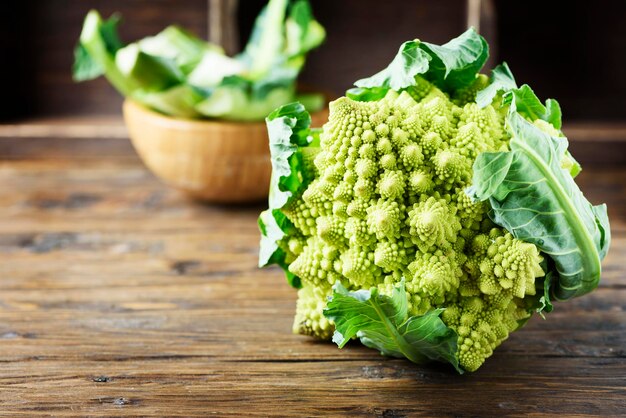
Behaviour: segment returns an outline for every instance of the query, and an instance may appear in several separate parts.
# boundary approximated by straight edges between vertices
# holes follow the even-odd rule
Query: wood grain
[[[626,409],[626,168],[586,166],[578,181],[593,203],[608,202],[614,244],[605,262],[602,283],[595,293],[557,306],[547,319],[533,318],[524,330],[514,333],[477,373],[460,376],[444,365],[416,366],[406,361],[383,358],[375,352],[353,343],[343,350],[290,333],[295,297],[278,268],[259,270],[256,266],[258,235],[255,217],[263,206],[229,207],[199,205],[168,189],[143,168],[125,140],[50,139],[48,153],[43,138],[0,139],[0,298],[0,414],[24,416],[375,416],[620,416]],[[75,144],[91,144],[76,152]]]

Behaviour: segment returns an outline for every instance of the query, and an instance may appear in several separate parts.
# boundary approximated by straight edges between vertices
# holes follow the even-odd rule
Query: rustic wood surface
[[[160,184],[140,163],[125,139],[39,138],[0,139],[0,415],[107,416],[289,415],[442,416],[574,416],[578,415],[617,416],[626,414],[626,168],[586,166],[579,181],[592,202],[608,202],[614,243],[607,258],[600,288],[592,294],[558,306],[546,321],[534,317],[524,330],[513,334],[477,373],[460,376],[444,365],[417,366],[405,361],[382,358],[377,352],[353,344],[343,350],[290,333],[295,297],[279,270],[256,268],[258,235],[255,217],[263,205],[230,208],[197,204]]]

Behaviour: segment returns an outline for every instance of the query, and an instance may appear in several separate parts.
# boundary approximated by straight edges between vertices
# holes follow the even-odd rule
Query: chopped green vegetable
[[[273,168],[269,207],[258,220],[262,234],[259,265],[277,264],[285,270],[290,284],[299,290],[293,331],[323,339],[332,339],[341,347],[352,337],[388,356],[403,357],[418,363],[433,360],[448,362],[458,370],[476,371],[510,333],[522,327],[533,313],[547,314],[553,310],[552,301],[579,296],[597,287],[601,264],[608,250],[611,235],[605,205],[591,206],[573,180],[580,167],[567,151],[568,142],[561,130],[561,111],[555,99],[542,103],[527,85],[518,88],[506,63],[494,69],[491,80],[478,72],[487,58],[487,44],[475,31],[471,30],[441,47],[415,40],[404,43],[390,65],[380,73],[357,82],[357,87],[330,104],[329,120],[320,132],[309,129],[310,119],[303,107],[295,103],[281,107],[267,118]]]
[[[118,15],[104,21],[95,10],[88,13],[75,54],[73,72],[75,81],[89,80],[104,75],[121,94],[151,108],[172,116],[193,118],[202,117],[244,121],[262,121],[274,108],[301,98],[309,111],[319,110],[326,104],[322,94],[297,95],[295,86],[296,80],[305,62],[306,54],[325,40],[325,30],[313,17],[308,0],[270,0],[257,19],[250,40],[243,53],[235,57],[228,57],[221,48],[203,41],[177,26],[170,26],[158,34],[124,46],[117,35]]]

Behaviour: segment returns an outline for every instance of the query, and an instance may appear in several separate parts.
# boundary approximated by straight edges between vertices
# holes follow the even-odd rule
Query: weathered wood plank
[[[258,233],[255,218],[262,206],[230,208],[200,205],[163,186],[143,169],[122,140],[99,143],[75,138],[69,142],[88,144],[78,152],[58,139],[60,150],[42,156],[43,138],[36,148],[4,147],[0,138],[0,150],[9,150],[0,164],[0,412],[13,415],[100,416],[298,415],[431,416],[534,416],[575,415],[619,416],[626,408],[626,170],[615,167],[586,167],[578,180],[593,203],[607,201],[612,223],[613,247],[605,262],[601,288],[589,295],[557,306],[544,322],[539,316],[505,342],[477,373],[459,377],[446,365],[416,366],[401,360],[384,359],[376,352],[353,343],[341,351],[334,346],[290,333],[296,295],[277,268],[257,270]]]
[[[0,397],[4,406],[24,415],[51,414],[58,416],[79,414],[108,415],[154,415],[183,416],[216,414],[220,416],[240,416],[243,409],[247,416],[323,415],[402,416],[421,414],[431,416],[518,416],[563,414],[568,416],[589,415],[619,416],[625,407],[623,399],[625,366],[623,361],[573,358],[538,359],[531,357],[519,357],[503,366],[497,354],[493,361],[471,376],[457,376],[440,367],[417,367],[400,360],[381,360],[294,362],[216,362],[210,358],[182,358],[109,362],[95,361],[66,362],[43,360],[28,361],[16,367],[9,365],[4,368],[5,378],[0,379]],[[518,371],[511,375],[509,365]]]

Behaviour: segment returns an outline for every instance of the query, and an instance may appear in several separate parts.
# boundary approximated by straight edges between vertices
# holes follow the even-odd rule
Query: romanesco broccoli
[[[392,65],[373,77],[357,82],[358,88],[331,103],[328,121],[321,130],[308,130],[308,116],[299,105],[284,106],[268,117],[275,176],[269,210],[259,218],[263,236],[260,265],[276,262],[285,268],[292,284],[299,288],[294,331],[323,339],[333,339],[341,345],[352,336],[388,355],[449,361],[459,370],[476,371],[510,333],[522,325],[534,311],[550,311],[550,288],[567,298],[575,295],[558,291],[562,278],[571,275],[553,247],[542,244],[555,229],[550,227],[553,201],[545,202],[532,187],[532,176],[516,181],[514,160],[519,158],[515,138],[523,135],[510,127],[512,115],[519,115],[555,146],[550,152],[564,155],[558,170],[567,169],[567,178],[560,172],[566,187],[576,187],[568,171],[576,162],[564,151],[559,123],[545,106],[545,115],[523,114],[523,104],[511,87],[490,84],[486,76],[476,74],[486,59],[486,44],[472,29],[443,47],[412,41],[404,44]],[[608,225],[599,206],[588,233],[599,260],[608,248]],[[479,176],[490,164],[476,165],[485,156],[504,156],[512,162],[483,181]],[[390,331],[372,331],[377,322],[389,321],[397,327],[396,341],[401,340],[409,345],[395,349],[382,335]],[[508,215],[519,209],[546,218],[529,230]],[[525,207],[517,202],[504,208],[522,186],[537,205]],[[409,59],[420,60],[418,52],[429,54],[425,70]],[[439,333],[413,325],[419,322],[436,324]],[[478,105],[476,95],[490,94],[487,104]],[[426,330],[433,339],[432,348],[423,347]],[[463,46],[473,52],[470,58],[459,53]],[[596,274],[590,261],[585,277]],[[445,57],[456,54],[460,58],[453,64]],[[405,60],[403,67],[393,66],[398,59]],[[569,241],[560,241],[561,248],[567,248]],[[452,353],[437,353],[437,346]]]

